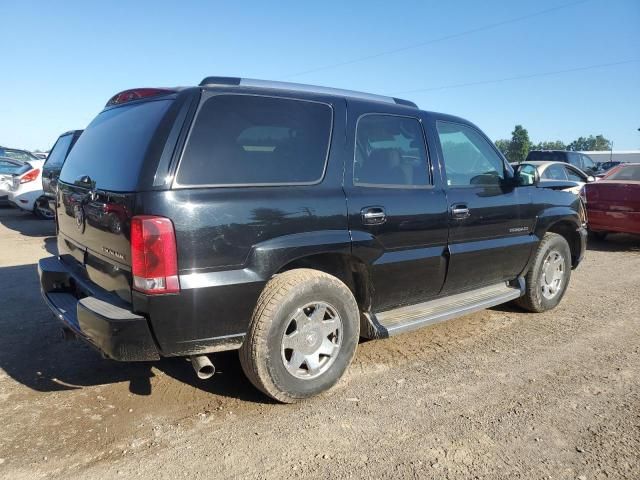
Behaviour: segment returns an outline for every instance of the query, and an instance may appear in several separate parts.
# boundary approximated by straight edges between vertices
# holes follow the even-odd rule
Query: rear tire
[[[268,282],[258,300],[250,326],[240,351],[241,365],[246,375],[253,385],[272,398],[283,403],[292,403],[321,393],[331,388],[342,376],[353,359],[359,338],[359,310],[353,294],[342,281],[326,273],[310,269],[294,269],[277,275]]]
[[[49,220],[54,219],[55,215],[53,211],[49,209],[47,200],[42,198],[38,198],[34,203],[33,213],[38,219],[45,220]]]
[[[526,284],[524,296],[516,300],[515,303],[526,310],[539,313],[555,308],[563,297],[569,284],[571,273],[571,251],[565,238],[558,234],[552,233],[546,233],[540,243],[532,265],[525,278]]]

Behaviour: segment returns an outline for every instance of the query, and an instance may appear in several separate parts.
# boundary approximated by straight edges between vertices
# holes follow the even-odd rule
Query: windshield
[[[584,169],[592,169],[597,170],[597,166],[596,166],[594,161],[590,157],[586,155],[582,155],[583,165]]]
[[[83,176],[89,176],[98,189],[125,192],[134,191],[137,185],[141,168],[152,137],[173,100],[155,100],[157,101],[138,102],[105,110],[96,117],[83,132],[69,154],[61,172],[60,180],[71,185]]]
[[[608,180],[617,180],[636,181],[640,181],[640,165],[630,165],[628,166],[623,166],[621,167],[606,178]]]
[[[34,160],[38,160],[38,158],[26,151],[0,147],[0,157],[4,157],[25,162]]]

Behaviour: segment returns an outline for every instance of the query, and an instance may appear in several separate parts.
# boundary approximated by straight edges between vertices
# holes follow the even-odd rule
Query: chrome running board
[[[455,318],[516,299],[524,294],[524,281],[520,280],[518,287],[511,286],[504,282],[470,291],[445,297],[414,305],[394,309],[370,315],[371,319],[381,332],[376,336],[383,337],[395,335],[440,322]]]

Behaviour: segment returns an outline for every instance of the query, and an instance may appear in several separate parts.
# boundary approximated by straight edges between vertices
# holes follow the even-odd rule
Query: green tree
[[[567,145],[563,141],[559,140],[553,141],[546,141],[540,142],[531,146],[531,150],[567,150]]]
[[[494,142],[496,147],[500,150],[502,154],[506,156],[509,148],[510,142],[510,140],[504,139],[499,139]]]
[[[512,134],[512,138],[509,145],[506,156],[510,162],[515,162],[519,163],[525,160],[530,150],[531,144],[527,130],[520,125],[516,125]]]
[[[597,136],[590,135],[588,138],[580,137],[569,144],[567,147],[568,150],[577,151],[603,151],[610,150],[612,147],[611,141],[607,139],[602,135],[595,135]]]

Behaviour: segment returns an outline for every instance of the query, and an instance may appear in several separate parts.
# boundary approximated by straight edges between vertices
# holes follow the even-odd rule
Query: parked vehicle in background
[[[10,158],[15,160],[19,160],[25,162],[36,161],[41,160],[29,151],[24,150],[5,147],[0,147],[0,157]]]
[[[6,157],[0,157],[0,206],[9,206],[8,195],[13,186],[13,181],[14,177],[26,172],[32,167],[29,164],[25,162]]]
[[[550,188],[559,188],[571,192],[578,195],[584,185],[596,181],[595,177],[587,174],[578,168],[564,162],[544,161],[528,161],[525,163],[535,166],[540,177],[540,186]]]
[[[581,151],[580,153],[587,155],[597,164],[608,162],[635,163],[640,163],[640,149],[635,150],[616,150],[594,151]]]
[[[46,152],[32,152],[34,156],[35,156],[40,159],[44,159],[46,160],[48,156],[48,153]]]
[[[49,203],[55,200],[55,193],[57,189],[57,183],[60,172],[69,153],[75,144],[83,130],[73,130],[64,133],[59,137],[52,148],[44,165],[43,170],[42,179],[43,197],[38,200],[42,208],[50,208],[53,216],[53,206]]]
[[[598,166],[589,156],[579,152],[566,151],[562,150],[531,150],[527,156],[525,162],[540,161],[548,161],[568,163],[576,167],[588,175],[595,176],[599,170]]]
[[[382,96],[313,86],[209,76],[197,87],[174,89],[135,89],[117,93],[81,135],[62,168],[57,189],[58,256],[41,259],[38,267],[43,298],[69,331],[95,346],[108,357],[124,361],[153,360],[169,356],[189,356],[198,377],[209,378],[215,371],[207,353],[239,349],[242,367],[250,381],[266,394],[282,402],[294,402],[326,391],[340,379],[353,358],[359,337],[384,338],[512,300],[534,313],[558,306],[569,284],[571,272],[583,258],[586,242],[585,218],[579,197],[568,192],[539,187],[537,168],[525,163],[513,169],[479,128],[459,117],[419,110],[413,102]]]
[[[599,163],[598,166],[599,171],[598,172],[597,177],[601,178],[605,176],[611,169],[620,165],[624,163],[623,162],[617,161],[611,161],[607,162]]]
[[[24,172],[13,177],[13,184],[8,194],[8,199],[9,203],[23,210],[30,211],[39,218],[44,219],[49,219],[53,218],[53,213],[48,207],[42,208],[39,204],[38,200],[43,196],[42,183],[42,170],[45,160],[36,159],[25,162],[30,168]]]
[[[604,238],[608,232],[619,232],[640,234],[640,163],[634,164],[623,164],[613,168],[603,179],[586,187],[587,206],[589,229],[596,237]]]

